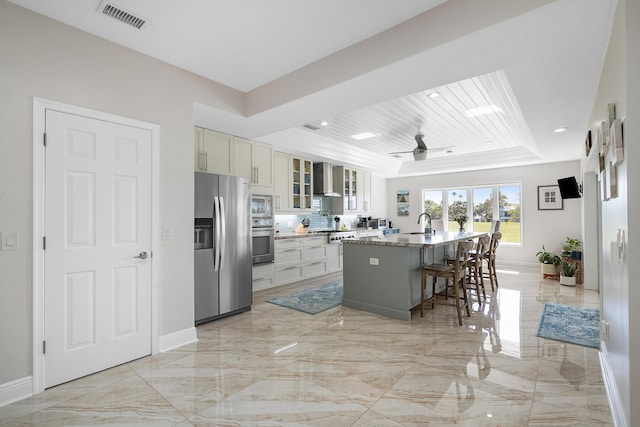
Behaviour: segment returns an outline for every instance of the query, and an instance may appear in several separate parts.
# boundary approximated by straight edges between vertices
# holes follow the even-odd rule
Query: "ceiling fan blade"
[[[413,153],[413,150],[409,150],[411,151],[405,151],[395,152],[391,152],[387,154],[404,154]]]
[[[427,150],[436,152],[439,151],[443,151],[448,150],[455,147],[456,146],[448,146],[444,147],[436,147],[430,148]]]

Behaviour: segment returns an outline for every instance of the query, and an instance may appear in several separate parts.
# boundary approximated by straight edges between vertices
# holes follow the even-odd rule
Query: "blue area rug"
[[[315,288],[293,293],[277,297],[267,300],[267,302],[281,306],[293,309],[310,314],[316,314],[337,306],[342,303],[343,293],[343,286],[342,281],[335,281]]]
[[[600,347],[599,310],[583,308],[546,302],[544,305],[542,314],[536,336],[599,349]]]

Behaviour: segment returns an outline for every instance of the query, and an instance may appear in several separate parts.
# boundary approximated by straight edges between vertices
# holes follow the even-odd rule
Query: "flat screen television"
[[[563,199],[581,198],[581,192],[579,186],[575,177],[568,177],[566,178],[558,179],[558,183],[560,191],[561,197]]]

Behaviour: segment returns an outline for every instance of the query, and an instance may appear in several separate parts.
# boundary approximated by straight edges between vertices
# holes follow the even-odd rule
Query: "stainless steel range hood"
[[[313,163],[313,191],[314,195],[318,195],[330,197],[341,197],[341,195],[333,190],[333,176],[331,163],[323,162],[321,163]]]

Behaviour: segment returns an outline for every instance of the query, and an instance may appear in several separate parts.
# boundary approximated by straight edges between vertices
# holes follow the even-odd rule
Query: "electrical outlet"
[[[379,259],[377,258],[369,258],[369,261],[370,265],[379,265]]]
[[[164,226],[162,229],[162,236],[163,240],[172,240],[173,238],[173,234],[172,227],[168,226]]]

